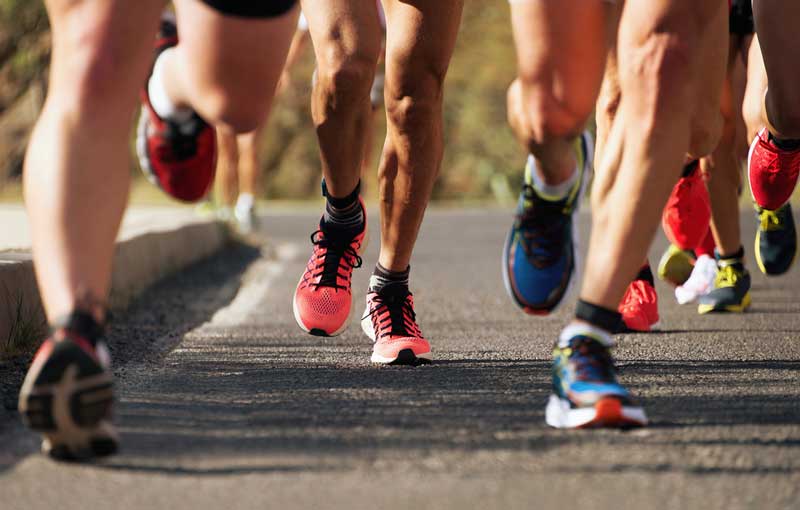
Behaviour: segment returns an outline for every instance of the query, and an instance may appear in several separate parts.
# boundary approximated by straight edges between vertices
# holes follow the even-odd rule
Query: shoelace
[[[352,243],[352,239],[337,239],[333,237],[327,237],[322,230],[318,230],[311,234],[311,242],[316,246],[315,251],[317,255],[312,276],[314,278],[321,276],[318,282],[311,284],[317,287],[329,287],[346,290],[347,286],[338,284],[338,277],[346,279],[354,268],[362,267],[362,260]],[[340,270],[345,271],[344,275]],[[342,261],[345,263],[343,268]]]
[[[735,286],[739,279],[740,276],[739,272],[731,265],[726,266],[721,266],[716,274],[715,284],[716,288],[731,287]]]
[[[782,219],[779,211],[775,211],[759,208],[758,212],[760,223],[760,227],[762,231],[770,231],[779,230],[782,226]]]
[[[525,202],[529,202],[530,206],[525,208],[517,216],[518,227],[522,230],[523,246],[526,253],[531,262],[538,268],[551,266],[557,261],[563,250],[565,239],[563,232],[564,224],[569,218],[571,207],[565,207],[563,201],[551,202],[541,199],[536,193],[532,186],[523,183],[523,194]]]
[[[376,294],[372,300],[373,306],[363,318],[370,317],[377,326],[376,337],[381,337],[388,334],[399,336],[421,336],[421,332],[416,322],[416,315],[411,302],[411,293],[406,290],[405,292],[388,295]]]
[[[594,339],[581,337],[572,341],[569,345],[573,352],[570,356],[570,361],[573,365],[578,380],[584,381],[607,382],[616,381],[616,368],[609,349]]]

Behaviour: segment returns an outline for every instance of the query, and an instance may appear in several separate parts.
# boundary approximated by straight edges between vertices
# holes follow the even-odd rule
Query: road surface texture
[[[123,438],[122,454],[94,465],[58,464],[37,453],[38,440],[23,429],[12,409],[0,416],[0,507],[5,510],[28,509],[149,508],[490,509],[603,508],[626,509],[800,509],[800,273],[796,268],[783,278],[768,279],[759,274],[752,257],[754,217],[743,213],[743,227],[753,282],[753,309],[744,315],[697,316],[694,306],[676,306],[671,289],[660,283],[662,330],[653,333],[621,336],[616,352],[623,380],[642,400],[653,422],[649,428],[632,431],[557,431],[545,427],[543,412],[549,390],[551,346],[573,306],[545,319],[524,316],[504,293],[500,270],[500,251],[511,216],[507,211],[439,210],[428,214],[414,259],[412,278],[419,320],[433,346],[436,363],[418,368],[371,366],[369,360],[371,344],[357,327],[369,273],[377,258],[377,223],[362,269],[355,271],[355,308],[350,329],[340,337],[327,339],[303,335],[292,317],[291,296],[306,261],[317,212],[277,212],[263,218],[268,247],[261,252],[241,246],[157,285],[117,321],[110,335],[118,374],[116,419]],[[6,390],[6,407],[13,407],[12,390]],[[653,263],[665,242],[655,242]],[[580,216],[586,239],[588,215]]]

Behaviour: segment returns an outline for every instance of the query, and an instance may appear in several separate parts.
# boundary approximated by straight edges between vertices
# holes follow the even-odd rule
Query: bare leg
[[[699,98],[708,98],[684,79],[688,75],[706,75],[709,89],[715,86],[721,91],[723,73],[709,75],[704,57],[697,49],[703,47],[698,34],[713,35],[725,30],[726,9],[724,2],[627,0],[620,29],[619,64],[622,95],[618,114],[607,143],[606,152],[599,163],[602,168],[619,163],[619,170],[605,207],[593,210],[593,228],[581,297],[585,301],[614,311],[645,255],[655,232],[662,209],[672,186],[677,179],[684,157],[690,147],[690,133],[699,132],[705,139],[693,141],[697,149],[716,141],[713,129],[692,129],[692,120]]]
[[[536,168],[546,184],[556,185],[569,179],[574,173],[577,164],[573,146],[574,138],[580,134],[594,106],[601,83],[606,55],[606,42],[611,40],[614,7],[602,1],[573,0],[556,2],[546,0],[512,3],[512,22],[517,53],[518,78],[511,85],[508,92],[508,110],[509,122],[516,135],[536,160]]]
[[[317,60],[317,79],[312,96],[312,115],[319,139],[323,173],[330,194],[335,197],[345,197],[354,190],[360,178],[367,124],[370,113],[369,93],[381,48],[381,29],[376,6],[374,0],[302,0],[303,11],[307,18]]]
[[[800,69],[796,64],[800,59],[800,41],[797,37],[796,30],[797,23],[800,18],[800,3],[777,0],[756,0],[753,4],[756,26],[766,71],[769,78],[769,86],[765,101],[765,121],[773,134],[781,138],[800,139],[800,96],[797,92],[797,85],[800,81]]]
[[[145,79],[151,55],[151,43],[163,3],[159,0],[137,2],[48,0],[46,4],[53,29],[53,53],[48,97],[31,139],[25,163],[25,198],[31,223],[34,261],[45,308],[50,321],[77,309],[92,313],[99,323],[103,323],[105,303],[109,289],[115,239],[126,203],[129,184],[128,147],[131,119],[137,103],[137,93]]]
[[[278,18],[252,19],[224,16],[208,6],[195,0],[176,0],[176,7],[180,42],[174,50],[164,53],[164,87],[175,105],[190,107],[211,124],[227,127],[236,133],[250,132],[258,127],[269,111],[296,25],[297,8]]]
[[[721,138],[711,158],[703,158],[701,164],[708,168],[709,174],[708,186],[712,212],[711,228],[718,251],[723,255],[730,255],[738,252],[741,246],[739,218],[738,193],[740,182],[740,166],[739,149],[741,139],[737,132],[737,125],[741,110],[736,103],[736,98],[741,96],[741,92],[733,88],[744,84],[734,84],[734,73],[741,54],[740,49],[742,42],[741,38],[731,38],[726,76],[720,108],[724,121]]]
[[[747,83],[745,91],[745,95],[742,107],[742,113],[745,123],[747,132],[746,134],[748,143],[752,142],[755,138],[759,130],[765,125],[762,114],[764,102],[765,93],[767,89],[767,77],[761,52],[758,36],[754,36],[752,40],[747,55]]]
[[[231,131],[224,128],[217,129],[218,156],[217,167],[218,182],[221,200],[221,204],[227,207],[231,207],[235,204],[238,193],[239,181],[238,177],[239,157],[239,152],[237,144],[237,136]]]
[[[240,194],[245,193],[255,196],[259,188],[260,172],[260,168],[258,158],[258,140],[262,129],[257,129],[256,131],[237,136],[237,143],[240,156],[239,167],[239,183],[238,190]]]
[[[441,163],[443,149],[442,128],[443,83],[454,47],[464,0],[441,0],[434,2],[419,0],[387,0],[386,5],[387,26],[391,27],[387,35],[385,100],[387,116],[387,135],[379,173],[381,208],[381,248],[379,263],[389,271],[403,271],[408,267],[415,242]]]

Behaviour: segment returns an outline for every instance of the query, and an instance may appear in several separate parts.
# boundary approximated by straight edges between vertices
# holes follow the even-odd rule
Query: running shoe
[[[630,283],[620,304],[618,310],[622,316],[624,325],[628,331],[646,332],[657,326],[659,322],[658,301],[656,290],[648,281],[637,279]]]
[[[659,278],[675,286],[684,284],[690,277],[694,267],[695,259],[694,254],[689,250],[682,250],[673,244],[670,244],[660,259],[657,271]]]
[[[795,188],[800,170],[800,148],[793,150],[783,150],[777,147],[767,127],[761,129],[751,145],[748,158],[748,176],[752,197],[758,207],[773,211],[777,210],[787,203]]]
[[[366,298],[366,309],[361,321],[362,330],[374,343],[371,359],[372,363],[399,365],[417,365],[430,362],[432,358],[430,344],[424,337],[416,321],[413,297],[405,285],[388,285],[379,292],[369,292]]]
[[[718,270],[716,261],[711,257],[705,254],[698,257],[690,277],[683,285],[676,287],[675,292],[675,296],[678,303],[682,305],[689,303],[695,300],[699,297],[707,294],[713,289]]]
[[[721,262],[717,273],[713,290],[699,299],[698,312],[702,314],[714,312],[731,312],[740,313],[746,310],[751,304],[750,290],[751,280],[749,273],[741,264],[735,265],[725,265]]]
[[[673,189],[662,214],[662,227],[669,241],[680,249],[688,250],[693,249],[700,244],[707,233],[711,216],[710,201],[708,191],[699,171],[699,164],[695,162],[694,167],[688,175],[680,178]]]
[[[647,425],[647,417],[641,406],[632,398],[630,394],[618,381],[616,375],[617,371],[608,347],[595,338],[578,334],[569,339],[565,347],[556,346],[554,350],[553,377],[553,393],[550,397],[546,410],[546,423],[554,428],[587,428],[600,427],[627,428]]]
[[[154,110],[150,101],[148,88],[149,76],[141,94],[142,107],[137,130],[137,153],[141,169],[148,179],[173,198],[188,202],[196,202],[205,197],[212,186],[215,174],[217,150],[215,130],[194,112],[188,120],[178,123],[168,119],[161,119]],[[178,42],[177,29],[173,21],[164,16],[161,22],[161,28],[155,46],[155,59],[167,48],[175,46]]]
[[[44,436],[42,451],[59,460],[83,460],[112,454],[118,449],[118,437],[111,424],[112,394],[112,376],[110,370],[110,356],[104,343],[99,341],[94,345],[80,334],[72,329],[62,328],[56,330],[42,345],[36,354],[21,388],[18,406],[24,422],[28,427]]]
[[[592,140],[587,132],[575,141],[579,175],[566,198],[554,201],[542,195],[532,186],[533,158],[529,157],[523,185],[515,220],[506,239],[503,256],[503,273],[506,290],[517,305],[530,314],[545,315],[555,310],[567,293],[574,278],[577,252],[576,248],[577,234],[573,217],[578,207],[587,178],[591,171]]]
[[[365,220],[360,231],[356,232],[344,231],[327,227],[323,218],[318,229],[311,236],[313,250],[308,263],[295,291],[293,302],[294,316],[299,326],[305,331],[316,336],[336,336],[346,329],[352,305],[351,281],[353,269],[361,267],[362,261],[360,256],[365,246],[365,236],[367,231],[366,214],[363,202],[359,197]]]
[[[787,203],[775,211],[756,207],[759,221],[755,239],[755,254],[757,263],[761,271],[768,275],[779,275],[788,271],[793,264],[797,253],[797,235],[791,205]]]

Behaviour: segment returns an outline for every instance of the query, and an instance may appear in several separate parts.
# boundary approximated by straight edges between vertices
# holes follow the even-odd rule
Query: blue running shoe
[[[555,310],[567,293],[574,278],[576,263],[576,233],[572,216],[578,207],[587,178],[591,172],[592,141],[589,133],[585,133],[575,141],[579,175],[566,198],[554,200],[543,195],[532,186],[533,158],[529,158],[522,190],[515,219],[507,237],[503,254],[503,273],[506,290],[518,306],[529,314],[546,315]]]
[[[627,390],[616,379],[616,369],[608,347],[596,338],[579,334],[571,337],[568,342],[557,345],[554,351],[553,376],[553,393],[550,397],[546,410],[546,423],[554,428],[587,428],[598,427],[627,428],[644,426],[648,423],[645,412],[632,398]]]

